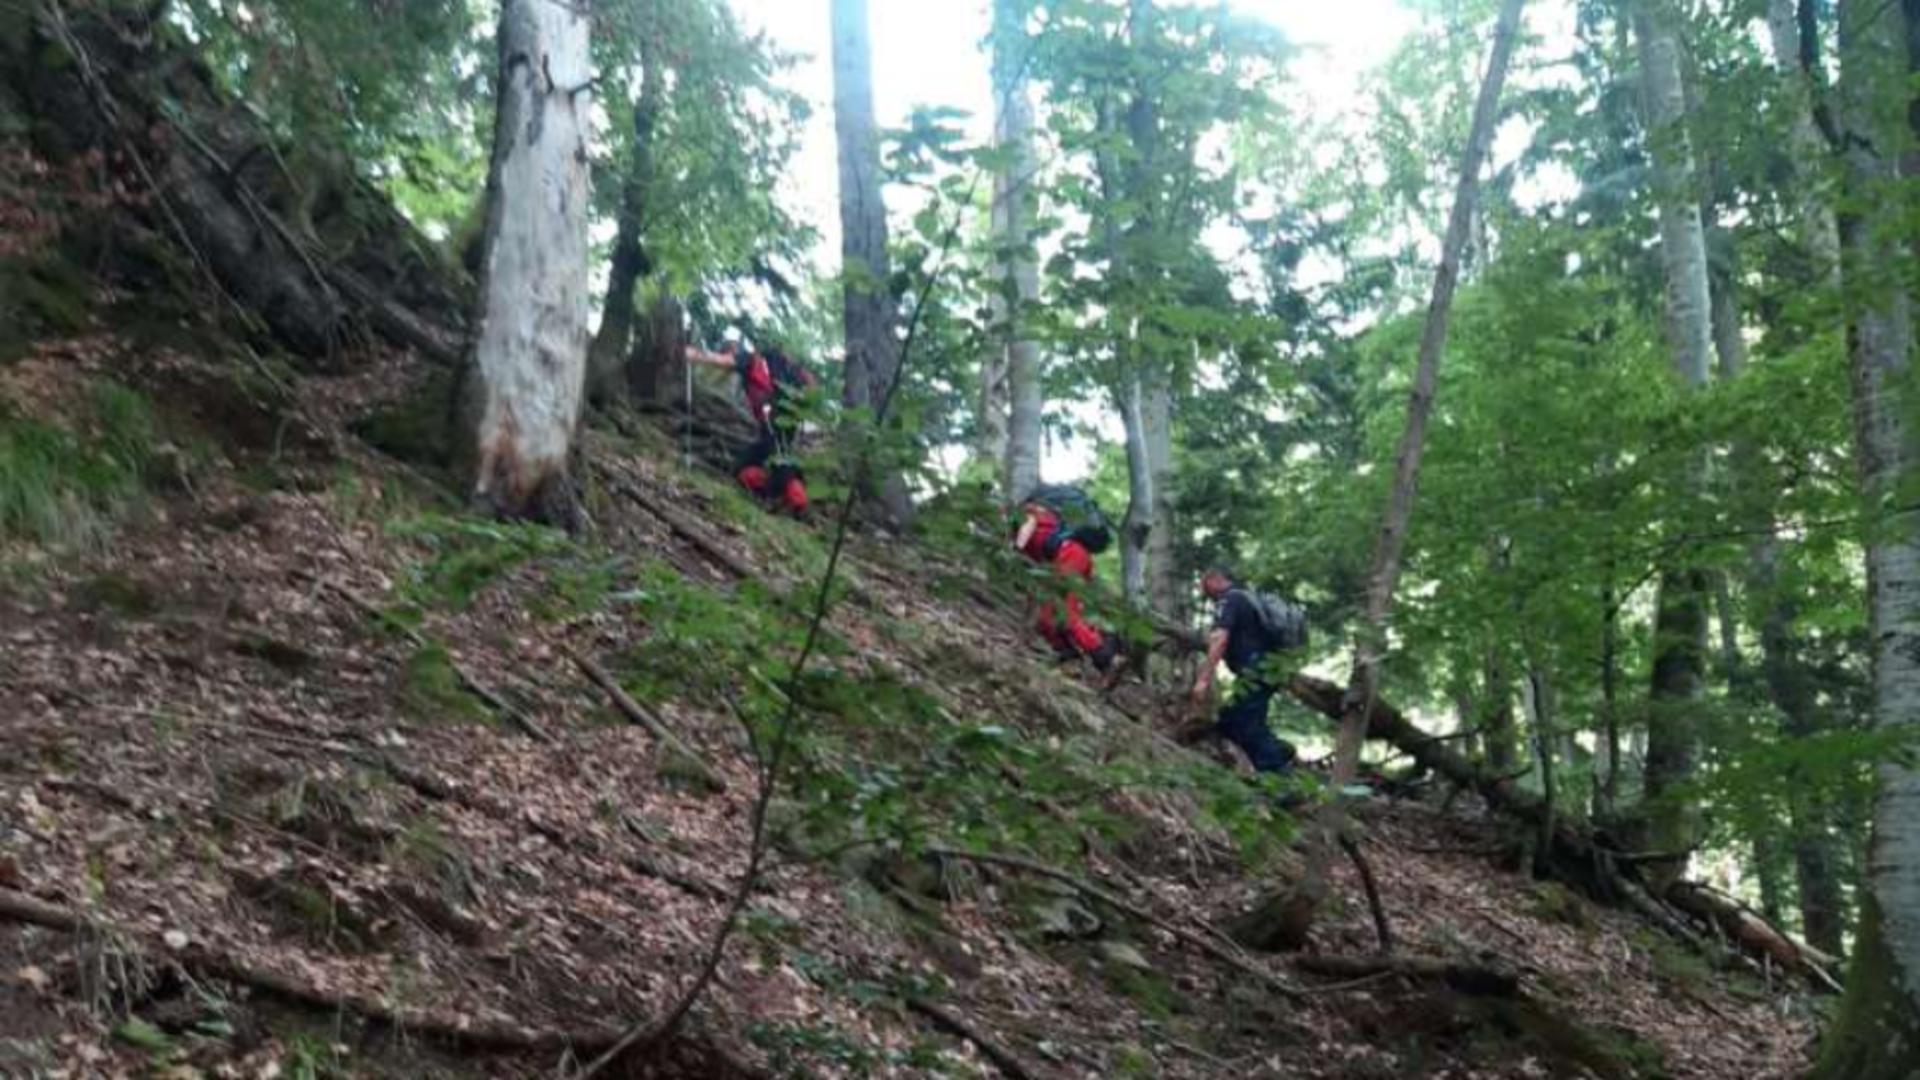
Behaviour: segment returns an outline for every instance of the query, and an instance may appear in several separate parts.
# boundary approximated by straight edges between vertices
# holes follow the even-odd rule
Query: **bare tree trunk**
[[[1331,781],[1337,792],[1354,778],[1377,689],[1378,670],[1414,502],[1425,434],[1434,400],[1439,363],[1444,353],[1461,254],[1469,238],[1481,171],[1494,134],[1502,89],[1515,43],[1525,0],[1503,0],[1495,27],[1489,61],[1478,94],[1426,318],[1405,427],[1396,460],[1393,485],[1381,521],[1367,593],[1364,626],[1359,635],[1336,746]],[[1324,807],[1309,830],[1311,844],[1301,881],[1291,895],[1261,905],[1273,909],[1273,930],[1257,943],[1297,948],[1303,944],[1327,892],[1327,875],[1346,817],[1344,803],[1338,798]]]
[[[1128,467],[1129,501],[1120,531],[1124,593],[1129,603],[1143,609],[1148,606],[1148,542],[1156,527],[1154,513],[1157,502],[1152,487],[1153,472],[1148,455],[1144,398],[1146,394],[1142,375],[1136,370],[1129,374],[1121,407],[1126,443],[1125,449]]]
[[[1000,303],[1007,306],[1004,342],[1004,403],[994,402],[995,413],[1003,404],[1008,413],[1004,435],[996,446],[1003,454],[1004,498],[1018,501],[1039,484],[1044,396],[1040,347],[1025,327],[1039,295],[1038,267],[1030,251],[1035,199],[1034,173],[1037,169],[1032,140],[1033,111],[1026,87],[1027,35],[1021,20],[1022,5],[1014,0],[996,0],[994,7],[994,80],[997,110],[996,141],[1008,156],[995,185],[995,242],[1000,255]]]
[[[1799,211],[1798,220],[1803,246],[1819,279],[1837,286],[1841,267],[1838,227],[1832,203],[1818,181],[1817,163],[1827,159],[1828,149],[1813,115],[1813,88],[1808,74],[1802,65],[1803,47],[1812,43],[1803,41],[1796,0],[1768,0],[1767,20],[1774,61],[1784,85],[1782,99],[1789,113],[1789,143],[1791,161],[1803,167],[1794,180]]]
[[[589,18],[584,7],[539,0],[505,0],[498,30],[499,72],[496,127],[488,187],[479,314],[473,361],[463,389],[475,500],[504,516],[573,524],[578,512],[567,469],[583,389],[587,340],[589,175],[585,135],[590,103]]]
[[[651,272],[651,261],[644,245],[645,211],[656,172],[654,134],[663,102],[665,82],[656,35],[656,10],[651,2],[640,4],[639,17],[644,21],[638,32],[641,89],[632,116],[632,157],[624,177],[607,290],[601,320],[588,354],[588,397],[594,405],[606,405],[622,391],[636,312],[635,286]]]
[[[1480,723],[1482,727],[1486,766],[1496,774],[1505,775],[1512,773],[1517,765],[1517,730],[1512,701],[1512,689],[1509,682],[1505,662],[1497,648],[1489,648],[1484,668],[1485,690]]]
[[[1152,528],[1147,535],[1147,602],[1151,611],[1178,622],[1184,613],[1186,591],[1179,562],[1175,494],[1173,488],[1173,412],[1171,384],[1164,372],[1153,372],[1144,382],[1141,412],[1152,509]]]
[[[1666,325],[1673,362],[1684,384],[1696,389],[1707,384],[1713,349],[1709,270],[1687,114],[1677,16],[1664,0],[1639,0],[1633,11],[1648,139],[1652,147],[1666,295]],[[1697,710],[1705,688],[1708,575],[1692,567],[1675,567],[1662,574],[1655,618],[1654,657],[1646,769],[1647,845],[1655,850],[1689,850],[1701,828],[1696,809],[1680,792],[1695,773],[1697,750]],[[1684,874],[1685,860],[1647,868],[1656,892]],[[1697,492],[1703,480],[1704,457],[1692,466],[1688,487]]]
[[[882,197],[879,146],[872,96],[870,43],[867,0],[833,0],[831,7],[834,74],[834,106],[839,158],[839,196],[842,236],[844,334],[846,347],[844,403],[851,408],[875,411],[895,377],[901,355],[891,295],[886,213]],[[871,480],[874,504],[894,527],[904,526],[911,517],[911,500],[902,476],[889,466]]]
[[[1615,597],[1614,569],[1610,559],[1601,593],[1603,612],[1601,666],[1602,731],[1598,747],[1605,773],[1596,776],[1596,816],[1614,814],[1618,804],[1619,776],[1622,764],[1622,749],[1618,707],[1618,602]]]
[[[1910,57],[1902,9],[1885,2],[1842,0],[1839,10],[1848,207],[1841,229],[1846,285],[1852,299],[1849,342],[1855,412],[1856,452],[1865,506],[1891,508],[1920,456],[1912,426],[1911,384],[1913,369],[1912,237],[1903,230],[1900,184],[1915,177],[1910,157],[1904,170],[1896,154],[1913,136],[1908,123],[1912,101]],[[1920,771],[1901,761],[1887,761],[1878,768],[1870,853],[1861,901],[1861,925],[1846,996],[1814,1076],[1874,1080],[1920,1075]],[[1867,544],[1868,601],[1871,631],[1874,727],[1893,735],[1920,723],[1920,531],[1912,514],[1890,511],[1869,528]]]

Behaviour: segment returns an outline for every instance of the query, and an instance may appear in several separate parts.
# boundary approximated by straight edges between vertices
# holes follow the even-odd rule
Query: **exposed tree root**
[[[1412,956],[1355,956],[1324,954],[1304,954],[1294,959],[1294,965],[1302,971],[1344,979],[1360,979],[1378,975],[1403,976],[1418,979],[1440,981],[1461,993],[1482,996],[1517,996],[1520,992],[1520,979],[1517,972],[1503,965],[1471,963]]]
[[[1022,1063],[1018,1057],[954,1013],[924,998],[912,997],[905,1001],[909,1009],[927,1018],[937,1027],[972,1044],[1006,1076],[1018,1080],[1035,1080],[1035,1074]]]
[[[1358,842],[1350,836],[1342,835],[1340,839],[1341,847],[1352,862],[1361,880],[1376,930],[1379,952],[1384,955],[1394,952],[1394,941],[1388,918],[1372,868]]]
[[[395,1006],[361,994],[325,989],[212,946],[195,943],[179,950],[168,950],[124,928],[112,926],[72,909],[43,901],[13,890],[0,888],[0,917],[70,933],[99,930],[127,940],[140,941],[153,957],[166,959],[199,976],[248,985],[279,998],[299,1004],[354,1014],[372,1022],[449,1044],[491,1051],[555,1051],[594,1052],[611,1045],[618,1035],[616,1030],[601,1028],[566,1030],[531,1028],[502,1021],[478,1020],[468,1016]]]
[[[974,852],[944,847],[934,846],[926,849],[928,853],[941,857],[1003,867],[1037,875],[1067,884],[1090,898],[1157,928],[1244,974],[1254,978],[1281,995],[1296,999],[1302,995],[1302,990],[1273,973],[1262,969],[1218,943],[1175,924],[1121,897],[1111,891],[1064,870],[1020,856]]]

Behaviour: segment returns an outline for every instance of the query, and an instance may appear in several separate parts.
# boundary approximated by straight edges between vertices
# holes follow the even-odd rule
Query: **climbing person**
[[[775,346],[753,351],[737,340],[714,352],[688,345],[686,355],[690,361],[731,368],[740,378],[743,393],[756,426],[756,437],[733,461],[733,474],[747,490],[764,501],[799,518],[805,518],[810,503],[804,477],[795,456],[801,421],[794,401],[798,393],[816,386],[814,375]]]
[[[1048,600],[1037,609],[1035,627],[1062,660],[1086,656],[1104,676],[1104,685],[1111,686],[1118,678],[1119,639],[1113,633],[1099,629],[1086,619],[1082,599],[1071,583],[1073,579],[1091,580],[1094,557],[1111,543],[1111,530],[1096,503],[1080,489],[1064,485],[1040,485],[1023,500],[1014,540],[1015,548],[1033,562],[1050,567],[1067,582],[1063,596]]]
[[[1269,659],[1276,653],[1306,645],[1305,611],[1295,605],[1239,585],[1228,570],[1217,566],[1206,571],[1201,580],[1202,591],[1215,605],[1214,623],[1207,640],[1207,652],[1194,681],[1191,696],[1195,709],[1204,709],[1211,697],[1217,668],[1224,659],[1236,682],[1217,714],[1211,731],[1237,745],[1257,772],[1283,774],[1290,770],[1298,752],[1292,745],[1276,736],[1268,725],[1268,706],[1279,687]]]

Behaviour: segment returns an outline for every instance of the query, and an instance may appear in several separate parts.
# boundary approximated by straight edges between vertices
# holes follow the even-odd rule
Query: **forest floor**
[[[110,377],[151,398],[157,419],[144,493],[77,550],[10,543],[0,586],[0,1076],[548,1076],[625,1024],[660,1013],[693,973],[744,860],[755,780],[738,697],[792,634],[755,621],[809,590],[827,530],[764,517],[711,472],[681,469],[661,437],[596,433],[589,444],[591,542],[483,525],[436,508],[430,484],[360,442],[355,421],[412,390],[422,376],[389,358],[360,374],[237,393],[231,371],[183,346],[97,334],[42,343],[0,368],[0,410],[97,440],[87,386]],[[1137,789],[1098,800],[1120,837],[1037,845],[1080,849],[1069,869],[1299,990],[1284,996],[1241,969],[1069,887],[985,863],[853,860],[784,839],[713,988],[682,1037],[631,1075],[994,1075],[981,1043],[1003,1047],[1033,1077],[1671,1077],[1755,1079],[1796,1075],[1816,1029],[1802,988],[1715,969],[1636,919],[1501,868],[1502,833],[1471,798],[1372,799],[1360,816],[1401,954],[1510,965],[1522,974],[1517,994],[1473,995],[1427,979],[1317,977],[1295,958],[1234,954],[1209,927],[1245,909],[1286,859],[1253,874],[1193,798]],[[1034,649],[1002,567],[856,533],[824,664],[868,703],[901,694],[990,737],[1093,755],[1181,754],[1148,724],[1173,725],[1141,686],[1108,701]],[[870,729],[807,745],[811,762],[872,781],[884,760],[910,773],[940,752],[927,728],[904,740]],[[1357,881],[1344,864],[1313,952],[1365,956],[1375,934]],[[615,707],[574,655],[609,671],[692,751],[674,751]],[[1008,768],[1039,785],[1040,759],[1007,754]],[[695,543],[648,504],[704,534]]]

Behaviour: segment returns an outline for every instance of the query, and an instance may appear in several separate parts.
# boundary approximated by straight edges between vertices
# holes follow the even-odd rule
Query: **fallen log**
[[[1747,951],[1767,958],[1785,969],[1798,972],[1836,994],[1842,992],[1842,986],[1830,972],[1836,960],[1794,941],[1737,900],[1695,882],[1679,881],[1665,891],[1664,898],[1677,909],[1706,924],[1717,928],[1729,939]]]
[[[1839,986],[1829,970],[1833,960],[1791,939],[1749,908],[1696,883],[1682,881],[1653,896],[1639,882],[1635,869],[1645,859],[1617,859],[1588,829],[1551,814],[1540,796],[1517,786],[1515,776],[1491,776],[1440,739],[1426,734],[1386,701],[1375,699],[1368,719],[1368,737],[1388,742],[1417,762],[1462,788],[1478,793],[1492,809],[1533,825],[1552,822],[1551,848],[1543,862],[1552,875],[1604,903],[1629,906],[1671,934],[1696,947],[1703,945],[1700,935],[1691,932],[1668,909],[1668,905],[1723,933],[1748,954],[1765,956],[1778,965],[1798,973],[1822,990],[1838,992]],[[1329,681],[1297,673],[1289,682],[1288,691],[1303,704],[1334,719],[1340,717],[1344,689]]]

